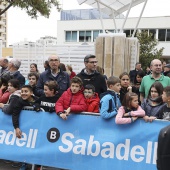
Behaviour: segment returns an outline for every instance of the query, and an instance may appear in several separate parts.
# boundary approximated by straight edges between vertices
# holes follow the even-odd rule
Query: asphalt
[[[14,167],[16,168],[12,167],[13,162],[12,164],[12,162],[7,162],[4,160],[0,160],[0,170],[18,170],[21,168],[19,167]],[[46,170],[63,170],[61,169],[49,167],[46,167],[46,166],[41,169]],[[25,170],[32,170],[32,165],[30,164],[29,163],[27,167],[29,167]],[[34,170],[38,170],[36,168],[36,165],[34,169]]]

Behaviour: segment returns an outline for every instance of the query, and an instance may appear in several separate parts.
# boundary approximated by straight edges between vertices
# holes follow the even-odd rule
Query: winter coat
[[[8,100],[11,93],[7,90],[3,93],[3,92],[0,88],[0,103],[6,104]]]
[[[56,103],[55,107],[56,113],[62,112],[70,107],[72,113],[73,112],[82,112],[87,110],[87,104],[86,106],[84,95],[83,96],[82,90],[81,90],[74,94],[72,93],[70,88],[68,88],[67,91],[65,91]]]
[[[67,72],[61,70],[61,68],[57,76],[55,77],[51,74],[51,70],[49,69],[47,69],[47,70],[40,74],[40,76],[37,83],[37,87],[36,91],[37,89],[36,95],[39,96],[40,96],[44,94],[44,83],[47,81],[54,80],[52,81],[57,81],[57,82],[59,86],[59,93],[61,94],[69,88],[70,84],[70,78],[68,74],[69,73],[65,73]]]
[[[87,105],[87,112],[90,112],[99,113],[99,104],[100,100],[98,94],[96,93],[95,92],[94,96],[93,96],[90,98],[85,99],[85,101]]]
[[[12,72],[6,71],[8,72],[4,73],[3,77],[4,76],[7,74],[11,76],[11,78],[19,80],[20,84],[20,86],[21,88],[24,84],[25,86],[25,77],[19,72],[21,71]]]
[[[158,117],[158,113],[162,108],[165,104],[166,103],[161,102],[154,106],[153,107],[148,99],[144,99],[143,103],[141,105],[142,109],[144,110],[146,115],[149,116],[151,116]]]
[[[21,91],[19,90],[17,90],[9,96],[9,99],[6,106],[5,104],[4,107],[3,106],[2,111],[6,114],[10,114],[11,116],[13,109],[13,108],[16,104],[16,102],[20,96],[21,94],[20,95]]]
[[[137,109],[138,110],[132,111],[130,111],[130,116],[128,117],[124,117],[124,113],[126,113],[125,108],[124,110],[124,106],[121,106],[119,109],[115,119],[115,123],[118,124],[126,124],[131,123],[133,122],[131,117],[141,117],[145,116],[145,112],[139,105]]]
[[[23,100],[20,96],[15,102],[15,104],[12,111],[12,119],[13,125],[15,129],[18,128],[19,128],[19,120],[20,112],[22,111],[23,107],[28,106],[33,106],[35,104],[35,100],[38,99],[34,96],[31,97],[34,99],[33,102],[30,102],[26,100]]]
[[[57,94],[56,95],[51,97],[47,97],[44,95],[42,96],[37,100],[35,102],[36,107],[43,108],[44,110],[44,111],[52,113],[53,112],[55,112],[55,105],[60,96],[61,95]]]
[[[100,103],[100,114],[102,118],[107,119],[114,117],[117,113],[118,109],[121,105],[121,104],[118,96],[119,95],[114,92],[110,90],[109,90],[106,92],[101,94],[100,97],[101,98]]]
[[[102,75],[96,71],[92,74],[89,74],[91,75],[85,73],[84,71],[86,70],[84,68],[78,75],[77,73],[78,78],[79,76],[83,82],[83,84],[84,88],[87,84],[92,84],[95,88],[95,92],[97,92],[100,97],[100,94],[107,91],[106,81],[103,75]]]

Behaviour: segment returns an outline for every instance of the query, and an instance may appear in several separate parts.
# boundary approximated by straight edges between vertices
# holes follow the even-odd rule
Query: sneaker
[[[27,168],[27,164],[23,163],[19,170],[26,170]]]
[[[20,162],[13,162],[12,165],[12,167],[17,168],[17,167],[21,167],[22,165],[22,163]]]

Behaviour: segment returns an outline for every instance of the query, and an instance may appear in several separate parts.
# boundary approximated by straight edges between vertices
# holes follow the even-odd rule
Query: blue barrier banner
[[[12,123],[12,117],[0,111],[0,158],[3,159],[18,161],[55,167],[74,170],[107,170],[112,169],[119,170],[123,169],[130,170],[156,170],[156,162],[157,140],[160,129],[170,124],[168,121],[158,121],[156,120],[152,123],[145,123],[143,119],[140,119],[131,124],[121,125],[115,125],[115,119],[105,120],[99,116],[89,115],[71,114],[66,121],[61,119],[54,113],[27,111],[22,111],[20,115],[20,128],[22,131],[22,138],[20,139],[16,138]]]

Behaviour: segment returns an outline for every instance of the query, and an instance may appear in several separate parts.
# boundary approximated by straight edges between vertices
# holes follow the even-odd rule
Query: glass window
[[[66,31],[66,42],[70,42],[71,40],[71,31]]]
[[[153,34],[152,35],[153,40],[155,37],[156,39],[156,29],[149,29],[149,33]]]
[[[84,42],[85,38],[85,31],[79,31],[79,42]]]
[[[66,42],[77,42],[77,31],[66,31]]]
[[[126,37],[130,37],[131,35],[131,31],[129,30],[124,30],[124,33],[126,33]]]
[[[167,29],[166,41],[170,41],[170,29]]]
[[[73,42],[77,42],[77,31],[72,31],[72,40]]]
[[[86,37],[85,38],[86,42],[91,42],[91,31],[86,31]]]
[[[97,30],[93,31],[93,43],[97,37],[98,37],[99,31],[100,30]]]
[[[158,40],[161,41],[165,41],[166,29],[159,29],[158,32]]]

